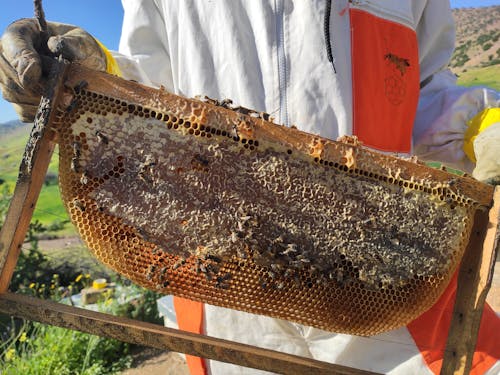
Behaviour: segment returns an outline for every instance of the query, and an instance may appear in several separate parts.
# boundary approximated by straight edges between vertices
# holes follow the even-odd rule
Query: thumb
[[[100,48],[94,38],[84,30],[78,27],[73,27],[72,29],[49,38],[48,43],[49,50],[57,55],[61,54],[64,58],[72,61],[85,59],[89,55],[94,53]]]
[[[73,62],[74,61],[82,60],[85,57],[83,53],[79,48],[80,42],[78,39],[73,36],[67,35],[56,35],[49,38],[48,42],[48,46],[49,50],[57,56],[61,55],[65,59]]]
[[[48,49],[56,55],[62,55],[63,58],[73,62],[77,61],[91,68],[99,70],[106,70],[106,59],[101,49],[93,37],[81,28],[75,28],[61,35],[55,35],[48,39]]]

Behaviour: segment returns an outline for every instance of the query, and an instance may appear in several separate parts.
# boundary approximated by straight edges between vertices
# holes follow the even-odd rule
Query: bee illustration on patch
[[[402,58],[396,55],[391,53],[387,53],[384,57],[385,59],[394,65],[396,69],[400,72],[403,77],[406,72],[406,70],[410,67],[410,63],[408,59],[404,58]]]

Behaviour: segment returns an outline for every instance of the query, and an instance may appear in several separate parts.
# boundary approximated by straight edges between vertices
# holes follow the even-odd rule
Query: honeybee
[[[180,258],[173,264],[171,268],[173,269],[171,270],[175,270],[177,269],[181,266],[185,264],[185,259],[181,257],[182,258]]]
[[[167,269],[166,267],[162,267],[160,270],[159,274],[160,276],[160,278],[164,278],[167,273]]]
[[[74,93],[78,94],[84,89],[88,86],[88,82],[84,80],[82,80],[75,86],[73,88]]]
[[[223,260],[217,256],[209,254],[207,257],[207,259],[214,261],[215,263],[219,263]]]
[[[84,185],[88,184],[89,180],[89,176],[87,172],[85,171],[84,170],[80,178],[80,183]]]
[[[107,145],[109,142],[109,141],[108,137],[104,135],[101,131],[97,130],[95,133],[99,141],[100,142]]]
[[[157,163],[152,159],[154,158],[150,155],[146,155],[146,160],[142,163],[140,165],[138,176],[140,179],[147,183],[152,183],[153,181],[151,175],[153,173],[153,169],[156,165]]]
[[[230,280],[232,276],[231,275],[230,273],[226,273],[225,275],[217,277],[217,281],[220,282],[224,282]]]
[[[80,157],[81,155],[81,143],[76,141],[72,143],[73,153],[74,157]]]
[[[76,98],[74,98],[66,108],[66,113],[70,113],[78,107],[78,99]]]
[[[149,265],[148,270],[148,272],[155,272],[156,270],[156,266],[154,265]]]
[[[209,162],[206,158],[199,154],[195,154],[191,161],[191,165],[194,170],[205,171],[209,170],[208,169]]]
[[[224,99],[220,101],[218,101],[218,105],[224,108],[231,109],[233,102],[231,99]]]
[[[72,172],[79,173],[80,169],[79,159],[77,157],[73,157],[71,160],[70,168]]]
[[[79,211],[84,212],[85,212],[85,207],[83,203],[78,199],[74,199],[73,202],[74,207],[78,209]]]
[[[235,140],[239,140],[239,136],[238,129],[236,125],[233,125],[232,128],[231,135]]]
[[[407,68],[409,68],[410,64],[408,59],[399,57],[391,53],[388,53],[383,57],[390,62],[395,65],[396,69],[400,71],[402,77],[406,72]]]
[[[226,282],[231,279],[231,275],[230,273],[226,273],[226,274],[222,276],[218,276],[216,279],[216,283],[215,286],[222,289],[227,289],[229,288],[229,284]]]

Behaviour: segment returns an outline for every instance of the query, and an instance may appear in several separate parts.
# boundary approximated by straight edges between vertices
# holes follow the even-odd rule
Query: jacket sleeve
[[[113,51],[113,55],[118,65],[124,78],[134,80],[147,85],[158,87],[162,84],[168,91],[173,91],[173,84],[170,60],[168,49],[168,43],[162,10],[154,0],[122,0],[124,11],[124,17],[118,53]]]
[[[465,132],[471,119],[484,109],[499,106],[500,94],[494,90],[483,87],[476,87],[464,88],[456,85],[456,76],[446,68],[454,50],[455,38],[454,23],[449,3],[441,0],[429,0],[417,26],[417,34],[419,41],[421,88],[419,103],[413,133],[413,152],[422,159],[438,161],[450,166],[470,173],[475,165],[467,157],[463,149]]]

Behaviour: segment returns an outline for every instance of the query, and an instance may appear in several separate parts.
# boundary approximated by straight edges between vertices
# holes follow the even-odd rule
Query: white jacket
[[[446,68],[454,47],[454,26],[448,2],[443,0],[332,0],[329,16],[325,17],[327,0],[279,0],[122,0],[125,12],[119,51],[115,57],[125,77],[154,86],[163,85],[167,90],[189,97],[201,95],[219,99],[230,98],[235,104],[270,113],[278,124],[296,125],[299,129],[333,139],[339,136],[356,133],[354,126],[357,97],[352,84],[364,95],[363,84],[379,74],[385,74],[382,92],[397,110],[403,97],[413,90],[403,80],[416,73],[416,83],[422,85],[416,115],[407,109],[395,117],[407,116],[414,124],[411,152],[423,158],[440,161],[454,167],[470,172],[473,166],[463,152],[463,135],[469,120],[486,107],[499,107],[500,94],[485,88],[460,88],[455,85],[455,76]],[[407,329],[401,329],[371,338],[362,338],[326,332],[296,324],[206,305],[204,327],[208,335],[224,338],[383,373],[414,374],[431,373]],[[410,37],[416,35],[417,60],[395,51],[397,39],[374,38],[373,43],[357,49],[353,46],[358,27],[352,23],[355,15],[374,17],[384,27],[394,27]],[[209,368],[216,374],[254,373],[250,370],[211,361]],[[353,57],[373,47],[375,52],[368,60],[364,54],[357,68],[366,70],[357,73],[353,72]],[[367,96],[359,113],[370,115],[370,102]],[[489,373],[500,373],[498,362]],[[381,150],[407,152],[411,149],[389,150],[382,145]],[[329,60],[329,44],[334,65]],[[377,106],[380,98],[372,97]],[[325,19],[329,30],[324,31]]]

